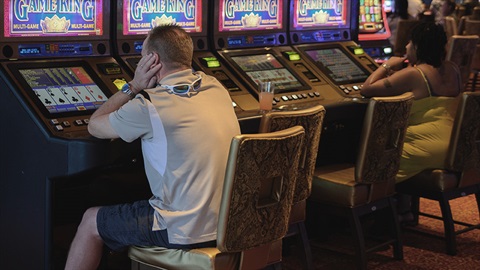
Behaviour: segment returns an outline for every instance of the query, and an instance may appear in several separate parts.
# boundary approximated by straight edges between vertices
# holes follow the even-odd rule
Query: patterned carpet
[[[404,258],[401,262],[392,258],[392,248],[373,253],[368,256],[368,268],[377,270],[384,269],[427,270],[432,269],[461,269],[463,270],[480,269],[480,230],[474,230],[457,236],[457,247],[458,253],[455,257],[445,254],[445,245],[443,240],[432,237],[425,236],[412,232],[404,231],[403,235],[404,245]],[[329,270],[340,269],[355,269],[356,266],[352,256],[345,255],[341,253],[320,248],[328,243],[332,246],[348,246],[350,242],[347,231],[342,234],[338,234],[330,235],[327,240],[320,241],[316,239],[311,239],[311,246],[314,259],[315,269]],[[479,216],[474,195],[464,197],[451,201],[451,205],[453,213],[454,219],[470,223],[476,223],[480,222]],[[302,269],[301,255],[295,246],[291,246],[289,254],[285,254],[282,268],[288,270]],[[420,217],[419,225],[417,226],[436,232],[443,232],[443,225],[440,221],[424,217]],[[440,210],[438,204],[433,201],[422,199],[420,205],[421,211],[440,215]]]

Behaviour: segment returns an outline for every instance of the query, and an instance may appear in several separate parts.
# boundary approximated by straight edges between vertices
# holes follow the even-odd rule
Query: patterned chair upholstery
[[[475,51],[473,58],[471,67],[473,75],[472,86],[472,91],[476,91],[477,86],[478,78],[480,75],[480,42],[476,44]]]
[[[475,91],[477,86],[478,78],[480,74],[480,40],[470,54],[470,57],[473,58],[471,66],[471,71],[473,72],[472,91]],[[465,28],[464,35],[473,35],[480,36],[480,18],[477,17],[477,19],[473,19],[473,14],[471,17],[466,19],[465,24]],[[480,10],[480,7],[475,7],[479,10]],[[480,11],[478,11],[479,14],[480,12]]]
[[[476,49],[477,44],[479,40],[479,36],[475,35],[454,35],[449,39],[447,46],[447,54],[446,59],[453,62],[457,64],[460,70],[462,82],[463,91],[469,79],[470,74],[472,70],[473,56]]]
[[[480,106],[480,92],[465,92],[462,95],[459,103],[450,141],[449,148],[445,165],[445,169],[434,169],[426,170],[408,180],[397,184],[396,189],[398,193],[408,194],[413,196],[412,207],[415,219],[415,223],[418,223],[418,215],[443,220],[445,230],[444,235],[446,242],[446,253],[452,255],[456,255],[456,235],[475,229],[480,229],[480,224],[475,225],[453,220],[452,213],[450,206],[449,201],[454,199],[472,194],[475,194],[479,211],[480,212]],[[419,212],[419,199],[420,197],[438,201],[441,209],[442,217]],[[461,225],[467,228],[456,231],[454,225],[457,224]]]
[[[272,111],[262,115],[259,129],[259,133],[276,131],[299,125],[305,128],[305,138],[299,166],[299,172],[297,178],[292,208],[287,236],[297,236],[299,246],[303,247],[306,269],[313,269],[313,264],[310,246],[305,226],[306,212],[306,199],[310,196],[312,183],[313,174],[315,167],[325,110],[322,104],[305,109],[292,111]]]
[[[480,35],[480,20],[470,19],[472,18],[466,18],[465,25],[464,35]]]
[[[129,256],[132,261],[132,269],[182,269],[260,269],[264,267],[281,261],[281,242],[287,231],[299,161],[305,133],[303,127],[297,126],[284,130],[270,133],[241,135],[235,136],[232,140],[226,172],[217,230],[217,247],[186,250],[170,249],[155,247],[143,247],[131,246],[129,250]]]
[[[403,253],[400,229],[393,196],[395,192],[395,178],[398,171],[405,133],[413,98],[411,92],[399,96],[389,97],[375,97],[370,99],[364,120],[357,158],[355,164],[334,164],[317,167],[315,171],[312,186],[312,191],[309,201],[314,209],[321,214],[326,214],[345,218],[349,220],[351,233],[355,242],[356,263],[359,269],[367,269],[367,263],[366,254],[377,248],[393,244],[394,258],[403,259]],[[389,221],[394,232],[392,237],[372,248],[367,249],[360,217],[373,213],[384,208],[388,209],[390,214]]]

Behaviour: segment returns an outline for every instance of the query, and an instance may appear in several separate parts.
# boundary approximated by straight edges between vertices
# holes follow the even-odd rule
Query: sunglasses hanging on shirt
[[[200,88],[201,84],[202,77],[200,75],[196,74],[197,78],[197,79],[190,84],[186,84],[168,85],[158,85],[161,87],[167,89],[172,93],[179,95],[186,95],[190,92],[192,91],[196,91]]]

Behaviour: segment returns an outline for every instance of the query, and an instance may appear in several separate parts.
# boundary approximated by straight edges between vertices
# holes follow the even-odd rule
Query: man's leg
[[[103,241],[98,232],[96,219],[99,207],[94,207],[88,209],[84,214],[70,248],[65,269],[67,270],[90,269],[97,269],[98,266],[102,257],[103,245]]]

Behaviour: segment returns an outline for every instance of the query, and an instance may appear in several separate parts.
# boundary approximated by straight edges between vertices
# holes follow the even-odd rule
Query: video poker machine
[[[130,78],[111,55],[110,34],[110,1],[93,0],[85,1],[21,1],[4,0],[0,4],[0,108],[5,117],[0,140],[0,162],[1,166],[0,189],[0,238],[2,242],[0,249],[0,269],[54,269],[57,242],[65,242],[63,252],[68,250],[69,238],[59,233],[66,224],[75,224],[72,229],[73,234],[85,209],[99,203],[111,203],[104,194],[117,192],[122,184],[109,185],[94,181],[96,175],[121,168],[136,171],[140,162],[133,164],[132,160],[141,160],[141,151],[138,143],[127,144],[120,140],[100,140],[89,136],[87,129],[90,116],[100,106]],[[61,261],[57,267],[63,268]],[[104,193],[98,191],[104,187]]]
[[[291,110],[319,104],[331,104],[343,99],[333,88],[321,74],[313,74],[305,62],[293,48],[289,46],[287,31],[289,13],[287,0],[249,1],[219,0],[213,6],[213,24],[212,37],[214,52],[220,59],[220,63],[230,69],[236,78],[238,78],[253,96],[258,100],[258,83],[265,80],[272,81],[275,86],[274,102],[273,106],[274,110]],[[211,72],[215,72],[217,68],[210,68]]]
[[[317,159],[317,165],[342,162],[355,162],[356,152],[366,106],[368,100],[360,95],[359,91],[363,83],[377,66],[374,60],[366,54],[356,42],[358,35],[358,1],[342,0],[329,1],[301,0],[290,0],[290,15],[288,31],[289,38],[293,48],[306,63],[307,68],[314,74],[321,74],[337,93],[342,97],[342,101],[326,107],[326,116],[324,122],[324,128],[321,135],[320,147]]]
[[[382,63],[389,59],[393,54],[393,45],[390,43],[389,38],[391,34],[388,23],[387,16],[387,12],[391,11],[391,0],[359,0],[359,27],[358,40],[364,51],[378,63]]]
[[[307,61],[309,65],[316,73],[323,74],[339,93],[344,97],[358,101],[362,99],[359,93],[362,84],[377,67],[375,62],[355,41],[358,35],[358,2],[347,0],[325,1],[311,1],[291,0],[291,6],[292,14],[289,33],[293,48]]]

